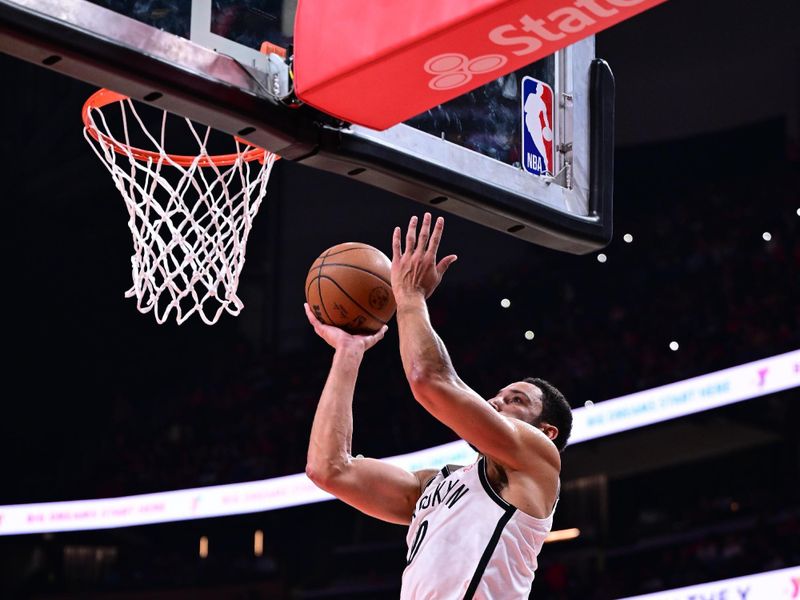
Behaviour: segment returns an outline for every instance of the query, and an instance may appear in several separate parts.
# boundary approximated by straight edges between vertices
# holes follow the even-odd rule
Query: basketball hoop
[[[210,154],[208,150],[210,127],[201,136],[192,120],[170,116],[170,120],[183,120],[188,128],[188,139],[197,145],[197,154],[169,154],[164,150],[168,112],[162,111],[159,138],[149,132],[130,98],[102,88],[91,96],[83,106],[84,136],[110,173],[127,206],[134,250],[131,260],[133,284],[124,297],[135,297],[138,310],[143,313],[153,311],[157,322],[163,324],[174,309],[177,323],[181,324],[195,312],[208,325],[216,323],[224,311],[236,317],[244,306],[236,293],[245,258],[246,244],[254,218],[266,193],[266,188],[276,155],[234,136],[235,152],[227,154]],[[112,133],[103,108],[113,104],[119,107],[122,133]],[[150,150],[131,145],[133,130],[154,148]]]

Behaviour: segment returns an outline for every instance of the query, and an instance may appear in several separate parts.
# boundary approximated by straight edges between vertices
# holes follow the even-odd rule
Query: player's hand
[[[379,342],[384,336],[388,328],[385,324],[379,331],[371,335],[352,335],[340,328],[322,323],[314,314],[306,302],[304,307],[308,319],[317,334],[331,346],[336,349],[354,348],[363,352],[369,349]]]
[[[423,295],[426,299],[432,294],[441,281],[442,277],[451,264],[458,258],[454,255],[448,255],[438,262],[436,257],[444,226],[444,221],[442,217],[437,218],[432,234],[430,230],[431,214],[425,212],[418,236],[417,231],[418,220],[416,216],[411,218],[405,238],[405,249],[401,249],[401,228],[396,226],[393,234],[392,247],[393,252],[391,274],[391,282],[394,295],[399,306],[403,300],[416,296]]]

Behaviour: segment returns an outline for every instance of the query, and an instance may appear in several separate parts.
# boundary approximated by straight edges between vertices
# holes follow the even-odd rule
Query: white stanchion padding
[[[133,285],[124,295],[136,299],[138,310],[143,313],[153,312],[158,323],[164,323],[172,312],[179,325],[196,312],[207,325],[215,324],[224,312],[237,316],[244,307],[236,291],[245,261],[246,245],[254,218],[264,198],[275,155],[259,149],[255,160],[252,146],[235,137],[236,153],[222,157],[212,156],[207,149],[210,127],[201,136],[196,125],[188,119],[183,119],[197,144],[197,154],[189,157],[169,155],[165,149],[167,114],[164,110],[158,141],[148,130],[130,99],[119,100],[124,138],[118,141],[112,133],[101,108],[94,105],[84,113],[89,122],[84,131],[85,137],[110,173],[127,206],[134,249],[131,259]],[[132,146],[129,133],[131,116],[156,151],[141,151]],[[230,165],[220,158],[230,159]]]

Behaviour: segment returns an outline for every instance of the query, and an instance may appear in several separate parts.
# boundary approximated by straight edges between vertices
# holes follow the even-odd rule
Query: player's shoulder
[[[561,470],[561,455],[559,450],[550,438],[542,431],[529,423],[519,422],[514,424],[521,434],[520,438],[523,442],[516,455],[519,459],[517,467],[513,469],[513,465],[503,465],[514,470],[541,472],[541,470],[554,471],[557,475]]]

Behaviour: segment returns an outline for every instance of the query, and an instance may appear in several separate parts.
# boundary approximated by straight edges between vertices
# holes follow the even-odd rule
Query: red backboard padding
[[[526,65],[660,3],[666,0],[299,0],[295,25],[295,88],[297,96],[306,103],[346,121],[382,130]]]

